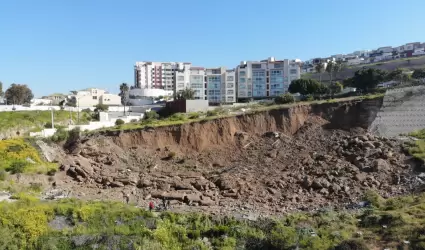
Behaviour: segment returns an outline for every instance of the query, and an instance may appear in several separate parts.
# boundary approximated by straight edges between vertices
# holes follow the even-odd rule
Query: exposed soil
[[[71,191],[71,195],[80,198],[125,201],[128,196],[129,201],[145,208],[152,199],[158,204],[161,198],[168,198],[176,211],[202,210],[213,213],[246,213],[277,214],[297,210],[309,210],[324,207],[341,207],[353,202],[360,201],[364,192],[375,188],[384,198],[409,192],[412,170],[408,157],[403,154],[398,140],[373,136],[365,131],[373,120],[373,116],[379,108],[380,100],[373,100],[374,107],[365,102],[349,102],[295,107],[178,126],[155,128],[110,134],[102,134],[83,139],[63,157],[61,171],[55,177],[55,188]]]

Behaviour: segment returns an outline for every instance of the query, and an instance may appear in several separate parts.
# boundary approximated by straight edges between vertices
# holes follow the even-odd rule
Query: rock
[[[136,185],[137,183],[137,179],[134,177],[115,177],[114,180],[115,182],[119,182],[125,185]]]
[[[66,164],[62,164],[59,169],[62,171],[68,172],[67,171],[70,167],[70,166]]]
[[[221,178],[219,179],[214,183],[220,188],[218,189],[225,190],[229,190],[233,188],[233,184],[232,181]]]
[[[199,202],[203,199],[201,199],[202,196],[198,194],[186,194],[184,197],[184,202],[188,204],[191,203],[195,202]]]
[[[77,178],[78,174],[75,169],[75,167],[71,167],[67,170],[66,174],[67,172],[67,175],[73,178]]]
[[[124,187],[125,186],[122,182],[116,181],[112,182],[109,184],[109,186],[114,187]]]
[[[375,148],[374,144],[372,142],[368,141],[367,141],[363,143],[363,147],[366,148],[373,148],[371,149]]]
[[[335,184],[334,183],[331,187],[331,188],[334,193],[338,193],[341,189],[341,187],[339,185]]]
[[[211,187],[212,189],[214,186],[214,184],[205,179],[203,180],[198,179],[198,180],[193,181],[191,182],[192,186],[196,188],[197,190],[202,191],[207,190]],[[211,186],[212,184],[212,188]]]
[[[146,179],[140,179],[137,183],[136,187],[137,186],[139,188],[149,187],[153,186],[153,184],[150,180]]]
[[[319,192],[320,194],[327,195],[329,194],[329,192],[326,188],[322,188]]]
[[[330,187],[331,184],[325,179],[323,178],[316,178],[318,179],[314,179],[311,186],[315,189],[327,188]]]
[[[277,192],[277,190],[269,187],[268,186],[267,191],[271,194],[276,194]]]
[[[176,180],[176,181],[173,182],[171,186],[175,189],[178,190],[193,190],[193,188],[191,184]]]
[[[312,183],[311,179],[307,176],[305,176],[301,185],[305,188],[308,189],[311,187]]]
[[[359,173],[355,175],[355,180],[362,182],[367,178],[365,177],[367,177],[365,173]]]
[[[215,201],[214,201],[210,198],[209,197],[201,196],[202,199],[201,199],[199,203],[200,203],[201,206],[210,206],[215,205]]]
[[[265,155],[267,156],[274,159],[275,158],[277,157],[278,153],[278,151],[276,150],[272,150]]]
[[[372,171],[377,172],[386,171],[390,170],[390,168],[387,162],[383,159],[377,159],[372,162]]]
[[[84,178],[86,178],[88,176],[86,172],[80,167],[79,166],[75,166],[75,171],[77,174],[78,175]]]

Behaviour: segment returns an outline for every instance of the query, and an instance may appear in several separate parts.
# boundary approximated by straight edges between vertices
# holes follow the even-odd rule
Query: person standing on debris
[[[149,209],[151,212],[154,208],[154,204],[151,200],[149,203]]]

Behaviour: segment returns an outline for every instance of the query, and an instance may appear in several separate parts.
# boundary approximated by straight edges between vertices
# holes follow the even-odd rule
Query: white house
[[[416,56],[425,55],[425,49],[423,48],[417,48],[417,50],[416,48],[412,54],[414,56]]]
[[[50,105],[52,104],[52,100],[48,99],[39,99],[35,98],[31,100],[31,105]]]
[[[95,106],[99,104],[104,104],[110,106],[120,106],[121,104],[121,97],[117,95],[108,93],[104,90],[95,88],[91,88],[80,91],[77,92],[76,95],[71,95],[70,97],[76,98],[77,106],[84,107],[91,107]]]

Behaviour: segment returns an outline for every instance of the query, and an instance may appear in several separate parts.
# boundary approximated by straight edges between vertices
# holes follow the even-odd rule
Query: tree
[[[333,83],[329,85],[329,90],[332,96],[335,94],[340,93],[343,89],[343,85],[341,83],[337,82]]]
[[[102,104],[98,104],[95,106],[95,110],[93,111],[98,112],[103,112],[108,111],[108,108],[110,108],[106,105]]]
[[[404,73],[402,69],[398,68],[398,69],[392,71],[387,75],[386,79],[389,81],[397,81],[401,84],[410,80],[410,76]]]
[[[331,84],[332,83],[332,79],[335,63],[336,62],[331,61],[329,62],[328,63],[325,70],[327,70],[325,71],[329,74],[330,80]]]
[[[299,79],[292,81],[288,89],[289,92],[294,94],[295,93],[299,93],[302,95],[316,94],[318,93],[321,86],[321,85],[317,80],[311,79]]]
[[[34,96],[31,90],[32,89],[29,89],[27,85],[15,84],[13,83],[6,91],[5,93],[5,97],[7,101],[7,103],[10,103],[20,105],[25,104],[29,104]]]
[[[0,80],[0,97],[3,97],[4,94],[3,89],[3,84]]]
[[[340,72],[345,69],[346,65],[342,60],[337,60],[339,61],[335,61],[337,62],[333,64],[333,71],[335,78],[336,79],[339,72]],[[331,82],[332,84],[332,81]]]
[[[124,115],[126,115],[126,107],[127,99],[127,95],[129,88],[127,84],[128,83],[122,83],[120,86],[120,94],[119,94],[121,97],[121,102],[124,106]]]
[[[425,69],[418,69],[414,70],[414,71],[412,75],[412,78],[417,79],[424,79],[425,77]]]
[[[364,68],[363,69],[356,71],[354,75],[351,79],[350,84],[353,87],[355,87],[361,90],[368,91],[369,89],[373,89],[376,88],[378,84],[384,81],[387,77],[387,72],[379,69],[369,68],[370,69]]]
[[[325,66],[323,62],[319,62],[319,63],[315,65],[315,68],[316,72],[320,74],[320,78],[319,82],[321,83],[322,79],[322,74],[324,71],[325,70]]]
[[[193,100],[195,95],[195,91],[194,90],[189,88],[185,88],[184,90],[180,91],[179,92],[176,99],[181,100]]]

